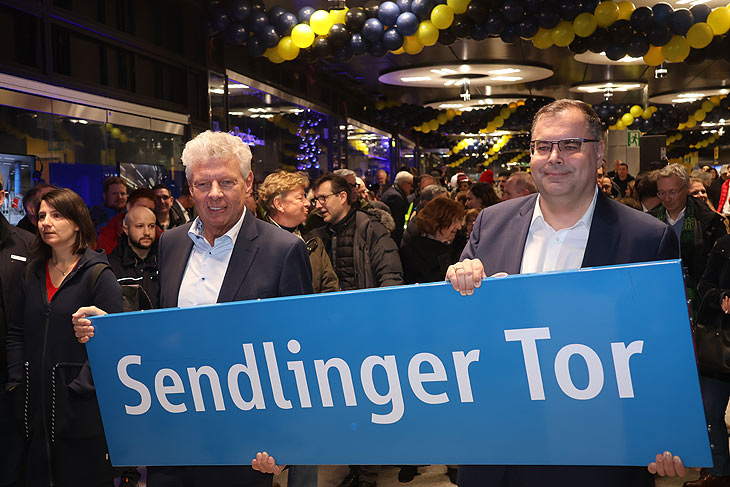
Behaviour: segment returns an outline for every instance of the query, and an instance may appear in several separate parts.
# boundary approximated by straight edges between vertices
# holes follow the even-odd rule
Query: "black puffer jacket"
[[[8,333],[8,360],[9,366],[8,387],[15,412],[24,418],[27,447],[27,486],[51,485],[51,475],[57,486],[77,486],[98,485],[112,481],[113,471],[107,457],[107,449],[85,345],[77,343],[70,316],[81,306],[94,305],[112,313],[122,311],[121,290],[111,269],[105,267],[94,283],[92,277],[94,264],[107,264],[106,254],[87,249],[76,266],[66,277],[49,303],[46,288],[46,259],[37,259],[30,263],[26,281],[20,293],[19,304],[11,315]]]
[[[119,239],[117,245],[114,249],[108,256],[109,263],[120,285],[138,284],[143,288],[149,298],[153,310],[157,308],[158,296],[158,264],[157,260],[158,248],[158,244],[157,240],[153,243],[147,256],[145,259],[140,258],[133,250],[130,246],[126,235],[122,235]]]
[[[321,238],[329,255],[340,283],[340,289],[345,290],[360,289],[399,285],[403,285],[403,272],[397,248],[385,227],[362,211],[351,209],[345,217],[336,224],[318,228],[313,233]]]

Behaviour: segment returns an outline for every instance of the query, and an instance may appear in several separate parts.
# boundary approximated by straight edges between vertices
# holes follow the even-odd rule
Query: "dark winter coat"
[[[393,185],[383,194],[380,200],[384,203],[387,204],[391,211],[391,214],[395,223],[395,229],[393,232],[393,237],[397,245],[400,245],[404,229],[405,218],[409,205],[407,196],[399,186]]]
[[[23,418],[27,444],[27,486],[50,485],[51,475],[57,486],[94,486],[111,482],[113,477],[85,345],[77,342],[70,317],[80,306],[93,305],[112,313],[122,311],[121,290],[111,269],[105,268],[93,283],[91,277],[95,263],[108,264],[104,253],[86,249],[76,267],[66,277],[49,303],[46,288],[46,259],[37,259],[30,263],[27,277],[20,292],[19,305],[12,314],[8,334],[9,390],[16,414]]]
[[[341,290],[361,289],[399,285],[403,285],[403,272],[397,248],[385,227],[364,212],[353,209],[338,223],[318,228],[313,233],[321,238],[340,281]]]
[[[158,264],[157,260],[158,248],[158,243],[156,239],[152,246],[146,258],[142,259],[136,254],[130,246],[126,235],[122,235],[119,239],[117,246],[108,256],[109,263],[120,285],[127,285],[138,284],[143,288],[149,298],[152,309],[157,308],[158,294]]]
[[[419,235],[412,239],[410,243],[400,249],[400,256],[403,267],[405,284],[421,283],[443,281],[449,266],[458,262],[462,247],[456,248],[451,244],[444,243],[429,237]]]
[[[719,324],[724,327],[730,325],[730,319],[722,310],[721,303],[724,298],[730,295],[730,234],[718,239],[708,257],[704,273],[697,287],[698,316],[697,321],[706,325],[715,326]],[[730,381],[730,376],[721,375],[702,371],[704,375]]]

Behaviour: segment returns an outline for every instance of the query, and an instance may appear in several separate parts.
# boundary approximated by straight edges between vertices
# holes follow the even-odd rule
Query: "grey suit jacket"
[[[251,212],[247,211],[233,250],[217,301],[218,303],[313,293],[310,261],[306,247],[302,240],[286,231],[257,219]],[[159,270],[160,308],[177,307],[179,293],[183,275],[194,243],[187,234],[192,221],[163,233],[159,246]]]

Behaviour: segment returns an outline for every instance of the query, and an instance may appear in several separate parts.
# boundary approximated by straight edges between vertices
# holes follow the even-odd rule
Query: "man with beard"
[[[114,250],[108,255],[109,263],[120,285],[139,284],[149,298],[152,307],[157,307],[158,282],[156,228],[156,220],[155,213],[145,206],[135,206],[126,213],[123,225],[123,234]]]

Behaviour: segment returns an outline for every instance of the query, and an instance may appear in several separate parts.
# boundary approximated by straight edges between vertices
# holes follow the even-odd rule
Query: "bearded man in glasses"
[[[648,215],[610,200],[596,186],[596,176],[605,152],[601,120],[590,105],[577,100],[558,100],[540,109],[534,119],[531,132],[531,173],[539,193],[506,201],[483,210],[477,219],[469,241],[458,263],[449,267],[446,277],[462,295],[472,295],[486,275],[531,273],[679,258],[678,240],[670,228]],[[485,485],[516,486],[650,486],[655,483],[646,468],[633,467],[509,466],[461,466],[459,470],[459,487],[472,487]],[[664,475],[682,475],[685,469],[680,459],[669,454],[658,456],[649,469]]]

